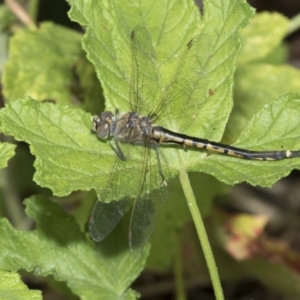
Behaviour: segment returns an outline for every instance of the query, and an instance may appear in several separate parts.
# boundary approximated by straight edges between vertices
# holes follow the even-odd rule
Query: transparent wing
[[[155,105],[155,100],[159,98],[159,94],[161,90],[159,84],[159,73],[156,64],[156,57],[151,36],[148,30],[145,26],[140,25],[135,27],[131,34],[131,48],[132,66],[130,88],[129,98],[130,100],[132,110],[137,112],[140,114],[148,115]]]
[[[96,202],[92,211],[89,224],[89,228],[91,236],[94,240],[98,242],[104,239],[116,226],[131,205],[131,199],[135,196],[139,186],[140,178],[137,170],[140,163],[138,159],[141,155],[141,147],[132,147],[132,145],[128,143],[123,143],[120,147],[126,159],[125,161],[121,160],[117,155],[113,165],[107,182],[100,192],[100,197]]]
[[[129,230],[129,242],[131,251],[133,252],[142,248],[148,240],[154,228],[155,222],[160,209],[167,197],[167,193],[166,184],[164,184],[164,179],[161,173],[161,161],[158,155],[158,149],[150,149],[149,147],[145,147],[145,158],[140,172],[142,180],[134,203]]]
[[[90,225],[90,234],[94,241],[99,242],[103,240],[117,225],[127,210],[130,205],[129,198],[124,198],[118,201],[111,201],[110,203],[106,203],[99,200],[97,200],[95,204],[91,215],[90,222],[89,227]]]
[[[180,54],[169,58],[164,62],[177,61],[174,73],[170,77],[169,83],[163,87],[160,75],[160,66],[157,59],[151,35],[146,27],[141,25],[134,28],[131,35],[132,70],[130,88],[130,96],[132,109],[142,114],[153,116],[154,121],[159,120],[160,125],[169,126],[173,123],[173,129],[184,131],[191,126],[195,119],[195,113],[201,111],[205,112],[205,105],[207,98],[213,91],[212,87],[209,87],[210,59],[212,55],[212,46],[207,35],[203,34],[196,36],[188,42],[186,46]]]
[[[209,64],[212,53],[211,54],[212,47],[206,34],[200,34],[188,42],[185,48],[178,58],[177,66],[171,80],[166,89],[157,107],[153,110],[152,114],[163,124],[176,124],[176,127],[181,130],[186,130],[194,122],[195,116],[200,111],[205,110],[204,105],[206,99],[209,95],[210,90],[208,86],[210,68]]]

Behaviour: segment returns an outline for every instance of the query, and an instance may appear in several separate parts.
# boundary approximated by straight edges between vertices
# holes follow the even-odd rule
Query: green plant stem
[[[18,229],[24,229],[24,224],[23,222],[25,218],[24,208],[23,208],[19,197],[14,186],[13,185],[14,180],[11,180],[10,176],[10,172],[9,168],[5,168],[7,169],[1,170],[2,185],[3,187],[4,209],[5,209],[7,215],[11,221],[12,224]]]
[[[182,258],[181,247],[180,238],[178,232],[176,232],[175,235],[175,239],[176,253],[174,269],[176,286],[176,300],[186,300],[185,290],[184,285],[183,275]]]
[[[197,203],[189,180],[188,175],[184,168],[184,163],[179,153],[178,154],[179,162],[181,167],[179,177],[187,202],[189,208],[194,222],[199,239],[204,255],[207,264],[215,294],[216,300],[224,300],[224,297],[221,285],[219,276],[213,255],[205,229]]]
[[[34,22],[28,14],[26,10],[15,0],[5,0],[5,2],[7,6],[11,11],[24,25],[29,26],[36,27]]]
[[[37,15],[39,3],[39,0],[30,0],[28,4],[28,12],[31,18],[36,22],[37,20]]]
[[[298,14],[295,16],[290,20],[288,32],[287,31],[286,36],[290,35],[296,31],[300,28],[300,14]]]

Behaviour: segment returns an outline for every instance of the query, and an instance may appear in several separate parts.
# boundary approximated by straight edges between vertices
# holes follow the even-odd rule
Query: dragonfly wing
[[[195,112],[202,111],[206,111],[207,100],[213,92],[213,87],[209,87],[209,75],[211,72],[211,67],[210,63],[213,52],[212,44],[207,34],[200,34],[191,39],[183,49],[179,49],[177,53],[163,61],[156,55],[161,55],[161,50],[159,40],[154,40],[148,29],[144,25],[139,25],[132,30],[131,39],[131,46],[132,66],[129,98],[131,102],[131,108],[135,111],[142,114],[147,114],[153,117],[154,122],[158,121],[163,126],[170,126],[170,122],[176,124],[175,130],[185,130],[189,128],[195,120]],[[163,72],[166,63],[170,64],[170,69],[173,65],[173,74]]]
[[[145,26],[141,25],[135,27],[131,34],[131,53],[132,65],[129,97],[132,110],[141,114],[148,114],[156,106],[155,101],[159,100],[161,91],[160,86],[160,81],[158,69],[156,63],[157,60],[152,40],[153,40],[149,31]]]
[[[212,46],[208,36],[205,34],[201,34],[196,36],[188,42],[181,54],[178,57],[177,66],[169,83],[167,86],[159,104],[155,108],[153,113],[162,125],[170,123],[169,116],[172,115],[172,120],[176,125],[178,129],[185,130],[190,127],[194,120],[194,112],[205,111],[205,105],[207,97],[209,97],[209,75],[211,71],[210,61],[212,56]]]
[[[110,203],[106,203],[101,201],[96,202],[91,215],[90,222],[90,233],[93,240],[97,242],[101,241],[114,229],[130,206],[130,202],[129,199],[122,199],[118,201],[111,201]]]
[[[130,200],[136,195],[137,186],[139,183],[139,175],[136,171],[140,162],[137,158],[141,151],[140,147],[132,147],[130,143],[125,143],[119,146],[126,159],[125,161],[122,160],[116,155],[115,161],[112,167],[108,180],[103,188],[100,192],[100,197],[96,202],[91,214],[89,225],[90,234],[95,241],[101,241],[114,229],[130,206],[132,201]]]
[[[139,250],[146,244],[154,228],[155,222],[160,209],[167,197],[167,191],[165,182],[161,174],[161,162],[158,156],[158,148],[155,151],[145,146],[145,158],[140,172],[141,176],[139,192],[136,197],[135,200],[131,217],[129,232],[129,242],[131,251]]]

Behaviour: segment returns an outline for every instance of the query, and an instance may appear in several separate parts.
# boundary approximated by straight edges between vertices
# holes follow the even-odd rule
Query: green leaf
[[[1,240],[0,245],[0,267],[7,270],[16,271],[24,269],[38,276],[45,276],[52,275],[56,281],[65,281],[72,292],[82,299],[134,299],[135,292],[127,289],[140,272],[145,262],[146,249],[142,256],[133,256],[128,250],[126,235],[127,226],[120,228],[117,236],[114,231],[100,246],[96,252],[80,230],[73,217],[69,216],[57,205],[42,197],[34,197],[25,201],[28,215],[36,221],[36,229],[31,232],[24,232],[13,229],[6,219],[0,221]]]
[[[280,65],[284,64],[288,61],[290,49],[288,43],[284,41],[283,43],[282,43],[278,46],[266,57],[261,60],[257,61],[260,63],[264,63],[274,65]]]
[[[0,143],[0,168],[5,168],[9,159],[14,156],[15,152],[15,150],[16,146],[12,144],[8,143]]]
[[[88,190],[93,188],[99,193],[102,187],[106,182],[115,158],[115,154],[106,143],[99,143],[95,136],[89,135],[89,130],[91,119],[81,111],[62,106],[57,106],[49,104],[34,104],[27,99],[14,104],[10,104],[2,113],[3,123],[3,131],[7,134],[12,134],[19,140],[24,140],[31,144],[31,151],[37,158],[35,165],[37,172],[35,179],[40,185],[49,187],[58,195],[65,195],[76,189]],[[130,75],[129,59],[130,55],[130,25],[125,35],[120,27],[120,33],[112,31],[107,27],[103,28],[102,19],[96,14],[104,14],[107,9],[111,13],[115,12],[116,7],[108,7],[104,8],[92,2],[90,4],[94,14],[86,16],[85,21],[92,22],[85,38],[85,47],[99,47],[99,51],[93,48],[89,52],[90,59],[95,61],[99,76],[103,77],[102,81],[109,105],[113,95],[116,102],[120,108],[128,106],[128,96],[129,84],[125,77]],[[219,88],[214,88],[214,93],[207,96],[203,108],[195,118],[193,125],[186,132],[197,133],[203,137],[220,135],[226,119],[231,108],[230,89],[233,70],[232,66],[234,54],[229,55],[226,47],[238,42],[230,36],[229,32],[235,33],[238,29],[236,24],[244,24],[246,19],[241,13],[248,10],[234,1],[228,16],[228,36],[215,32],[211,34],[211,43],[216,39],[219,47],[211,47],[213,55],[210,61],[210,67],[214,67],[210,74],[215,85],[222,78],[222,82],[218,83]],[[295,164],[297,160],[286,162],[252,162],[216,155],[200,161],[201,156],[198,152],[190,151],[182,154],[188,170],[202,171],[215,176],[222,181],[231,184],[245,180],[254,184],[270,185],[275,180],[287,174]],[[268,105],[259,115],[262,119],[255,125],[260,128],[262,122],[265,129],[265,135],[258,145],[256,136],[250,137],[244,145],[253,149],[266,150],[275,147],[292,150],[299,148],[293,135],[289,138],[282,132],[278,136],[278,132],[271,133],[266,126],[266,121],[270,129],[279,120],[271,119],[267,120],[264,115],[270,107]],[[163,154],[172,168],[170,175],[175,175],[179,166],[177,162],[177,151],[173,149],[164,149]],[[157,58],[161,57],[162,53],[160,49],[164,49],[165,61],[171,61],[175,53],[170,54],[168,49],[163,48],[165,39],[174,44],[173,34],[162,35],[162,48],[157,47]],[[134,149],[124,171],[129,174],[131,170],[136,170],[136,165],[140,159],[139,149]],[[217,15],[216,5],[209,2],[206,6],[207,18],[212,18],[209,14],[214,7],[213,13]],[[276,172],[264,174],[260,169],[266,165],[273,169],[276,165]],[[282,110],[284,106],[294,102],[291,98],[289,101],[275,102]],[[115,43],[119,38],[123,43],[123,47],[112,47],[110,43]],[[244,172],[236,172],[237,164],[249,170]],[[285,122],[284,131],[290,131],[287,125],[295,127],[291,122]],[[118,60],[114,60],[112,54],[120,49]],[[134,183],[127,182],[126,190],[135,187]],[[169,30],[179,29],[170,21]],[[159,31],[153,31],[154,40],[158,39]],[[80,16],[73,6],[72,16]],[[150,13],[144,23],[152,22]],[[236,43],[234,52],[236,55],[240,47]],[[230,4],[222,2],[221,8],[226,11],[225,6]],[[119,35],[118,39],[109,35],[113,32]],[[171,128],[177,125],[171,120],[169,124]],[[157,13],[158,8],[153,5],[153,11]],[[87,44],[91,38],[95,39],[93,43]],[[148,3],[140,2],[141,8]],[[212,23],[210,28],[219,27]],[[183,111],[180,106],[175,112]],[[90,11],[87,4],[86,14]],[[298,113],[295,106],[293,113]],[[230,21],[235,20],[234,27]],[[99,23],[97,28],[91,26]],[[173,63],[169,67],[174,70]],[[284,137],[285,145],[281,144]],[[117,18],[117,25],[121,26]],[[184,44],[180,44],[181,51]],[[117,72],[109,73],[113,69]],[[203,130],[209,132],[204,135]],[[272,144],[270,140],[278,142]],[[153,168],[157,167],[153,161]],[[196,98],[189,101],[198,101]],[[222,46],[226,49],[221,51]],[[121,72],[123,68],[125,73]]]
[[[16,139],[26,141],[31,144],[31,151],[37,158],[35,165],[37,172],[34,178],[40,185],[51,188],[56,195],[65,195],[76,189],[88,190],[94,188],[98,193],[106,182],[116,156],[107,143],[99,143],[95,136],[90,135],[89,131],[91,119],[83,112],[65,107],[48,104],[40,105],[25,100],[7,106],[2,113],[3,131],[7,134],[14,135]],[[92,1],[85,4],[84,17],[85,22],[90,22],[84,42],[89,57],[94,62],[97,71],[102,80],[102,84],[108,101],[108,106],[112,107],[109,101],[114,101],[120,109],[129,109],[128,100],[129,84],[127,78],[130,74],[131,67],[130,44],[130,33],[134,26],[142,22],[148,26],[153,26],[153,40],[158,42],[157,51],[158,62],[162,65],[161,70],[162,75],[168,74],[173,71],[178,59],[188,40],[194,35],[198,33],[196,29],[200,24],[197,15],[198,11],[192,2],[182,13],[183,22],[188,22],[183,28],[173,17],[166,23],[166,17],[174,15],[170,13],[174,8],[171,3],[162,10],[161,3],[151,4],[153,11],[145,20],[132,20],[128,14],[128,26],[124,26],[125,15],[116,10],[120,7],[126,9],[126,6],[101,7],[102,3]],[[249,7],[239,1],[220,1],[220,6],[215,3],[210,2],[206,4],[207,17],[210,25],[206,27],[204,22],[202,31],[211,34],[210,42],[213,52],[205,53],[201,57],[213,55],[210,61],[214,82],[214,96],[204,97],[203,108],[195,119],[193,125],[187,132],[213,136],[221,136],[226,121],[231,107],[231,80],[234,69],[234,58],[238,53],[240,45],[235,38],[239,27],[245,24],[251,15]],[[173,169],[170,175],[176,175],[178,166],[176,150],[166,149],[164,155],[171,164]],[[140,149],[134,149],[130,155],[126,167],[126,173],[136,169],[136,163],[141,159],[139,155]],[[199,164],[200,154],[190,151],[185,154],[186,166]],[[176,104],[177,120],[191,120],[190,116],[182,115],[182,104],[178,103],[179,99]],[[79,5],[74,5],[72,9],[72,16],[80,19],[84,16],[76,10]],[[138,10],[149,8],[149,2],[139,2]],[[118,18],[113,18],[104,25],[105,17],[117,13]],[[115,32],[108,26],[115,21],[119,31]],[[178,127],[174,121],[166,122],[166,118],[162,118],[166,125]],[[186,99],[198,105],[199,99],[195,92],[194,99]],[[126,189],[130,190],[134,183],[126,181]],[[200,40],[207,41],[205,34],[200,36]],[[191,58],[193,63],[197,56],[195,52]],[[233,50],[232,54],[225,51],[228,47]],[[194,114],[195,110],[186,112],[186,114]],[[221,111],[216,119],[215,111]],[[220,28],[220,22],[225,22],[224,26]],[[157,164],[153,161],[153,168],[157,168]],[[190,19],[191,12],[195,20]],[[185,37],[182,42],[179,36]],[[176,1],[176,7],[181,3]],[[149,95],[148,103],[152,101]],[[203,91],[199,86],[199,92]]]
[[[243,64],[248,63],[259,60],[267,56],[281,43],[285,36],[288,30],[289,24],[289,20],[282,15],[277,13],[266,13],[257,14],[248,27],[244,28],[241,33],[243,41],[243,47],[238,59],[239,64]]]
[[[273,65],[274,62],[278,63],[282,63],[285,56],[282,41],[286,33],[288,25],[288,20],[279,14],[262,13],[257,15],[249,27],[243,29],[242,34],[244,46],[239,57],[239,67],[235,75],[235,89],[234,106],[227,125],[223,140],[226,143],[231,143],[236,140],[253,114],[261,109],[264,104],[284,94],[291,92],[298,92],[300,88],[299,80],[300,72],[288,65]],[[281,56],[276,58],[274,61],[274,56]],[[256,51],[259,47],[260,51]]]
[[[299,114],[300,93],[296,94],[290,94],[281,97],[264,105],[260,111],[253,115],[245,129],[234,146],[258,151],[277,150],[299,150],[300,146],[299,135],[300,137]],[[291,170],[299,168],[300,158],[289,159],[277,161],[261,161],[237,160],[232,157],[226,157],[218,155],[212,155],[201,161],[201,170],[214,176],[220,180],[231,185],[242,181],[246,181],[254,185],[258,184],[262,186],[271,186],[275,181],[284,176],[288,175]]]
[[[4,31],[8,26],[16,20],[16,19],[15,15],[11,12],[7,5],[3,4],[1,4],[0,7],[0,31]]]
[[[265,104],[282,95],[289,93],[297,93],[300,89],[300,71],[288,65],[282,65],[276,66],[268,64],[251,64],[240,67],[236,73],[235,87],[234,91],[235,97],[235,103],[227,125],[223,140],[227,143],[235,142],[242,130],[246,127],[247,123],[253,114],[259,111]]]
[[[5,67],[3,77],[4,95],[10,100],[29,95],[37,100],[53,100],[66,103],[71,102],[71,96],[68,87],[70,87],[72,82],[72,67],[83,54],[80,45],[81,35],[73,31],[51,23],[43,23],[38,30],[28,29],[19,32],[12,37],[10,44],[10,50],[9,59]]]
[[[2,270],[0,270],[0,279],[1,277],[0,286],[0,299],[11,300],[17,299],[22,300],[41,300],[42,296],[40,291],[29,290],[25,284],[22,281],[19,274],[14,273],[10,272],[6,272]]]
[[[61,196],[67,195],[76,190],[89,190],[94,189],[99,191],[99,185],[103,184],[107,175],[108,163],[109,167],[113,163],[112,158],[115,158],[115,154],[107,144],[111,158],[99,155],[100,144],[96,137],[90,133],[91,123],[91,116],[81,110],[65,105],[46,103],[40,103],[27,97],[27,98],[9,102],[4,109],[1,110],[0,117],[2,129],[5,134],[14,136],[16,140],[25,141],[29,143],[31,153],[36,156],[36,160],[34,164],[36,171],[34,179],[39,185],[51,188],[54,194]]]
[[[174,110],[170,109],[158,120],[159,124],[178,131],[185,129],[185,133],[217,140],[221,137],[232,106],[232,78],[234,70],[234,61],[241,47],[238,37],[238,30],[247,24],[248,20],[252,17],[253,12],[243,1],[209,1],[205,3],[205,14],[203,20],[199,20],[197,9],[192,2],[188,2],[183,10],[183,3],[176,1],[170,1],[167,5],[159,2],[151,3],[142,1],[134,5],[130,2],[126,4],[110,3],[91,1],[85,3],[85,12],[79,10],[82,5],[82,1],[70,1],[72,6],[70,17],[88,28],[83,43],[89,59],[94,65],[103,87],[106,98],[106,108],[113,111],[117,107],[121,112],[130,110],[130,101],[128,97],[131,85],[132,61],[131,57],[130,36],[133,29],[141,25],[149,30],[142,31],[148,36],[144,38],[140,37],[150,58],[143,58],[140,70],[150,75],[141,79],[141,86],[147,90],[153,83],[154,89],[146,95],[143,100],[142,113],[148,114],[150,110],[143,110],[158,102],[163,91],[170,86],[174,77],[170,74],[174,72],[188,41],[193,37],[199,42],[187,61],[183,61],[189,66],[199,66],[191,69],[190,82],[194,83],[194,92],[185,97],[184,84],[178,84],[178,90],[169,104]],[[191,151],[186,153],[184,158],[187,167],[198,165],[200,156]],[[168,150],[167,158],[174,169],[178,168],[176,151]],[[203,73],[210,79],[205,81],[205,86],[195,70],[200,69],[204,64]],[[174,9],[180,11],[180,17],[172,18]],[[179,77],[175,82],[184,81],[184,77]],[[189,67],[185,66],[182,70],[186,71]]]
[[[167,126],[171,129],[181,130],[185,128],[187,134],[195,134],[216,139],[221,138],[232,105],[231,92],[234,61],[241,46],[236,34],[240,28],[246,25],[253,12],[243,1],[206,1],[205,6],[205,15],[202,22],[199,18],[199,12],[193,1],[173,1],[166,3],[157,1],[153,3],[146,1],[121,3],[115,2],[84,1],[85,11],[78,10],[83,4],[82,0],[70,1],[72,8],[70,14],[73,20],[88,27],[83,42],[89,60],[94,64],[102,85],[106,99],[106,109],[114,111],[116,107],[122,112],[128,111],[130,107],[128,98],[132,65],[130,43],[131,32],[137,25],[142,25],[149,29],[149,38],[143,40],[154,47],[153,57],[140,68],[150,70],[151,78],[143,78],[143,86],[152,85],[161,89],[151,91],[144,100],[143,107],[153,107],[153,103],[157,103],[162,93],[170,84],[171,78],[170,74],[174,72],[182,53],[190,39],[201,33],[203,37],[197,37],[202,41],[188,58],[187,65],[207,65],[203,71],[212,81],[206,82],[205,87],[194,69],[192,80],[195,85],[193,94],[189,94],[186,99],[177,96],[184,94],[184,87],[182,83],[173,100],[170,104],[175,109],[172,113],[172,118],[166,115],[161,118],[160,125]],[[188,128],[183,124],[193,119],[193,125]],[[190,109],[182,111],[182,107],[191,102]],[[213,99],[209,96],[208,90],[213,89],[214,95]],[[153,72],[155,65],[157,74],[155,80]],[[148,109],[141,112],[148,115]],[[216,122],[218,127],[212,130]],[[219,115],[216,120],[216,111]],[[209,60],[209,64],[204,63]],[[182,124],[181,129],[178,125]],[[194,115],[197,110],[197,116]]]

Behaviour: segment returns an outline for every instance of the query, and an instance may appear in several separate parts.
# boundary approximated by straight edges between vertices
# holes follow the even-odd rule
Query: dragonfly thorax
[[[92,132],[95,132],[99,138],[104,139],[111,137],[113,137],[115,141],[119,141],[125,143],[140,144],[144,144],[147,140],[151,143],[150,141],[152,132],[152,121],[151,117],[145,116],[140,116],[135,112],[133,111],[122,114],[119,114],[115,117],[111,111],[105,111],[98,115],[94,116],[93,121],[92,128]]]
[[[119,141],[124,143],[139,144],[148,144],[152,142],[150,142],[152,130],[152,121],[150,117],[143,116],[139,116],[136,112],[131,111],[124,114],[116,118],[113,125],[113,135],[115,139]]]

